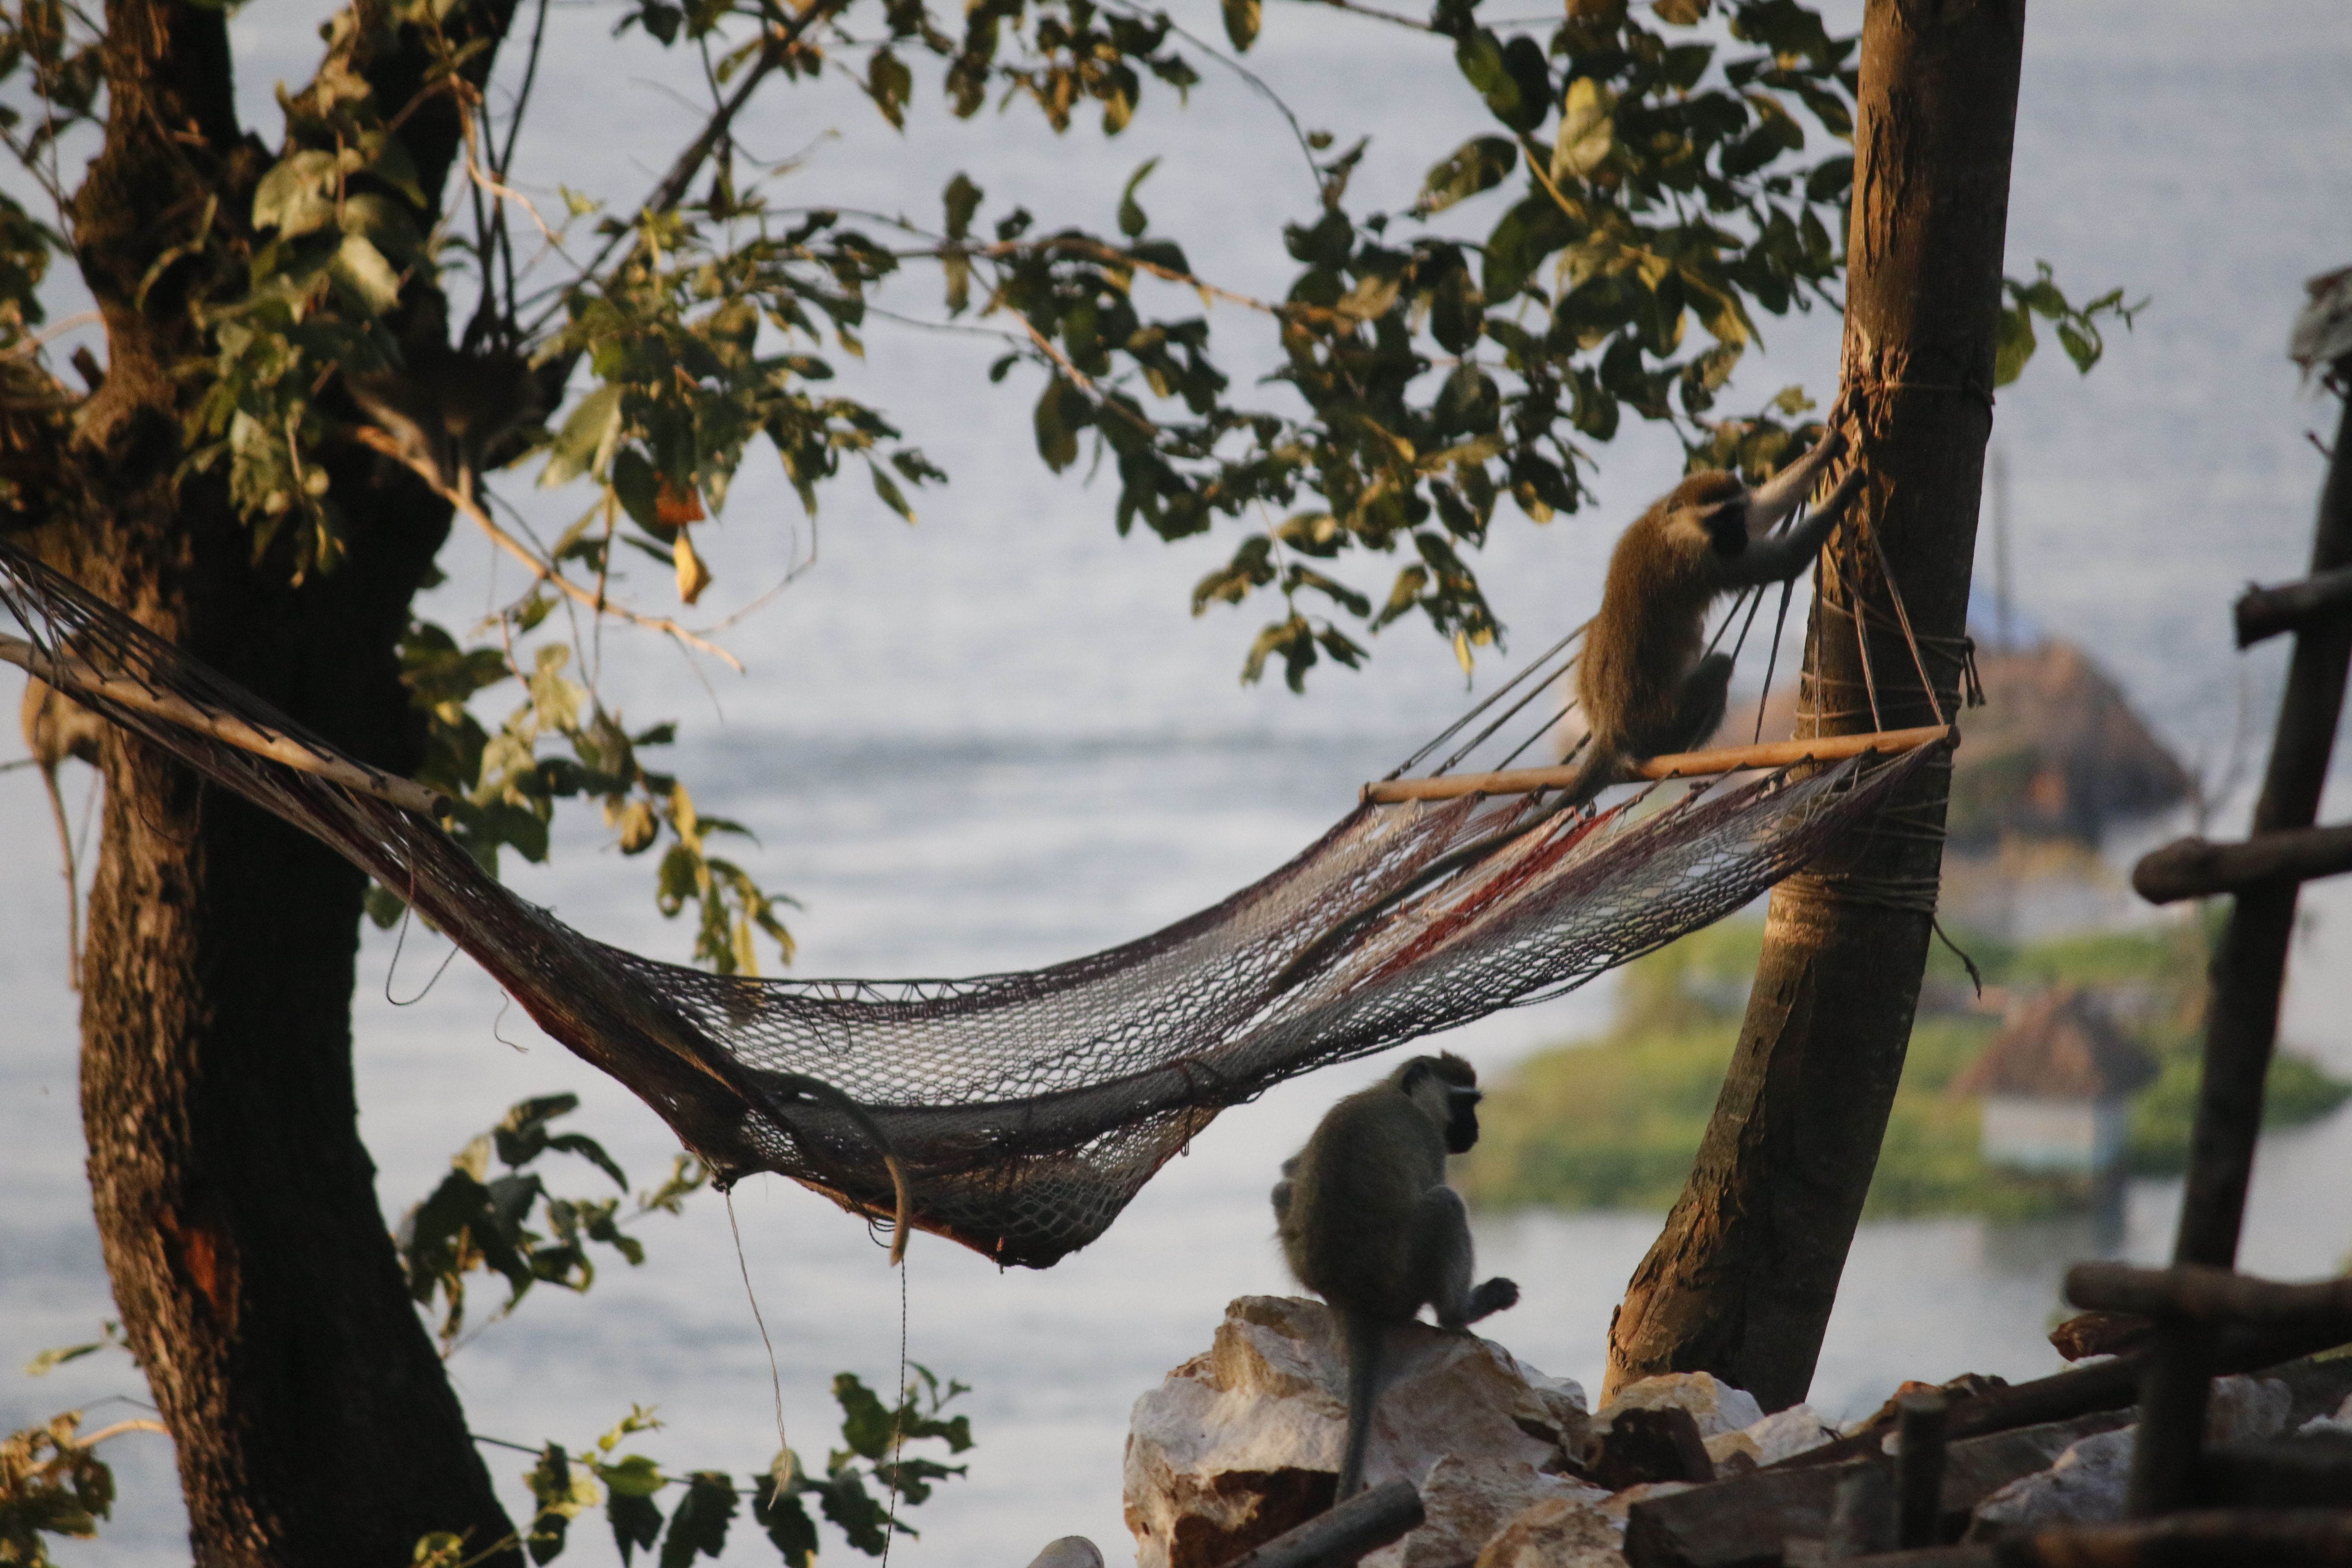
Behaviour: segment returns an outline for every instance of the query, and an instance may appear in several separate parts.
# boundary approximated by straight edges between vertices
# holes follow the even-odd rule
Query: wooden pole
[[[2208,1322],[2341,1327],[2343,1339],[2352,1340],[2352,1277],[2292,1284],[2249,1278],[2222,1268],[2180,1264],[2169,1268],[2143,1268],[2114,1261],[2078,1264],[2069,1270],[2065,1284],[2066,1298],[2075,1305],[2151,1317],[2173,1315]]]
[[[2152,851],[2137,862],[2132,874],[2133,888],[2144,900],[2156,904],[2242,891],[2272,880],[2305,881],[2352,871],[2352,825],[2284,830],[2243,842],[2215,843],[2198,837],[2184,837]]]
[[[1908,1549],[1937,1544],[1942,1512],[1942,1486],[1946,1460],[1948,1405],[1941,1392],[1918,1392],[1903,1396],[1898,1412],[1898,1445],[1895,1482],[1898,1544]]]
[[[1424,1521],[1424,1510],[1417,1489],[1408,1480],[1397,1479],[1360,1493],[1257,1547],[1228,1564],[1226,1568],[1346,1568],[1367,1554],[1395,1541]]]
[[[1803,763],[1833,761],[1870,753],[1895,754],[1946,741],[1957,745],[1959,733],[1954,725],[1930,725],[1893,731],[1811,738],[1658,755],[1634,764],[1632,770],[1643,780],[1655,781],[1782,767]],[[1475,794],[1494,795],[1533,793],[1563,786],[1576,776],[1575,767],[1549,767],[1383,781],[1363,786],[1363,799],[1381,803],[1457,797]]]
[[[2234,1267],[2300,888],[2288,880],[2264,884],[2239,892],[2211,963],[2201,1084],[2173,1262],[2227,1269]],[[2347,668],[2352,666],[2352,618],[2337,616],[2298,632],[2252,830],[2254,837],[2313,826],[2343,709]],[[2217,1345],[2215,1326],[2176,1316],[2160,1320],[2142,1401],[2145,1411],[2126,1506],[2135,1517],[2147,1517],[2181,1505],[2193,1481]],[[2352,566],[2352,398],[2340,416],[2315,532],[2311,575]]]
[[[2275,636],[2321,623],[2326,618],[2352,613],[2352,567],[2316,574],[2302,581],[2269,588],[2251,587],[2233,605],[2237,645],[2242,649]]]
[[[324,755],[289,738],[269,734],[235,715],[212,713],[169,693],[154,691],[136,680],[105,675],[77,657],[47,655],[26,640],[0,634],[0,658],[70,695],[85,696],[136,711],[370,795],[432,819],[448,810],[447,798],[405,778],[371,769],[339,757]]]

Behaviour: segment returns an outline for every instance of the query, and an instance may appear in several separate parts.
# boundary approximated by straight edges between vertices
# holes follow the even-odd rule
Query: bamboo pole
[[[1630,770],[1641,779],[1654,781],[1780,767],[1808,762],[1828,762],[1869,753],[1896,754],[1944,741],[1958,743],[1957,726],[1930,725],[1889,731],[1812,738],[1659,755],[1633,764]],[[1451,798],[1475,794],[1494,795],[1525,794],[1560,787],[1572,780],[1579,769],[1566,766],[1384,781],[1365,785],[1362,798],[1378,803]]]
[[[153,691],[136,680],[105,675],[78,657],[48,655],[24,639],[0,634],[0,658],[70,695],[80,694],[142,713],[379,799],[432,819],[448,809],[446,797],[405,778],[371,769],[341,758],[321,754],[289,738],[272,735],[233,715],[207,711],[174,695]]]

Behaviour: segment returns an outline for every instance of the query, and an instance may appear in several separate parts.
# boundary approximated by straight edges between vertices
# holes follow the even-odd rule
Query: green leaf
[[[1261,0],[1221,0],[1222,14],[1226,35],[1237,51],[1247,52],[1259,32],[1261,21]]]
[[[1997,321],[1995,386],[2005,386],[2017,379],[2035,351],[2036,340],[2029,309],[2021,302],[2000,312]]]
[[[657,507],[661,480],[652,463],[635,444],[625,444],[615,451],[610,468],[610,483],[614,495],[632,520],[649,531],[666,532],[669,531],[659,521]]]
[[[565,420],[551,447],[550,458],[538,481],[541,488],[554,488],[591,470],[600,454],[619,431],[624,387],[609,382],[585,395]]]
[[[1488,306],[1499,305],[1525,288],[1537,267],[1548,257],[1579,237],[1568,216],[1548,195],[1539,193],[1520,202],[1506,214],[1490,236],[1486,247],[1484,291]]]
[[[557,1152],[575,1154],[588,1160],[614,1180],[625,1192],[629,1183],[621,1167],[595,1140],[584,1134],[573,1132],[555,1135],[548,1140],[548,1147]]]
[[[763,1474],[754,1482],[752,1520],[763,1529],[789,1568],[812,1568],[820,1544],[814,1525],[796,1495],[780,1489],[774,1474]]]
[[[374,244],[358,233],[346,233],[328,268],[332,279],[373,317],[381,317],[390,312],[399,301],[399,278],[396,270]]]
[[[723,1550],[729,1525],[740,1507],[730,1478],[721,1472],[698,1471],[687,1477],[688,1490],[672,1515],[659,1559],[660,1568],[689,1568],[697,1553],[716,1559]]]
[[[1092,421],[1092,406],[1076,385],[1058,374],[1050,380],[1034,408],[1034,420],[1037,449],[1050,469],[1057,473],[1073,465],[1078,455],[1078,431]]]
[[[316,149],[295,152],[267,171],[256,189],[251,220],[257,228],[277,227],[281,237],[289,238],[327,227],[335,221],[334,205],[327,194],[337,169],[335,153]]]
[[[1518,157],[1517,144],[1507,138],[1489,136],[1472,139],[1427,173],[1417,205],[1420,213],[1433,214],[1500,184],[1514,168]]]
[[[836,1374],[833,1382],[834,1395],[845,1413],[841,1429],[845,1443],[854,1454],[872,1461],[885,1457],[898,1427],[897,1416],[854,1373],[844,1372]]]
[[[961,242],[969,236],[971,223],[983,199],[984,192],[960,171],[945,187],[942,197],[945,212],[948,238]]]
[[[1160,160],[1154,157],[1146,161],[1136,169],[1123,189],[1118,211],[1118,221],[1121,233],[1130,239],[1141,238],[1149,226],[1148,216],[1135,198],[1138,189],[1155,169]]]
[[[893,128],[903,130],[905,106],[911,93],[912,73],[890,48],[883,47],[876,51],[870,61],[865,89]]]
[[[1517,36],[1504,44],[1490,31],[1483,28],[1465,33],[1457,43],[1456,63],[1465,77],[1480,92],[1492,114],[1515,131],[1533,131],[1550,113],[1551,93],[1549,68],[1542,47],[1526,36]]]
[[[917,516],[900,488],[879,465],[868,464],[872,483],[877,496],[908,524],[917,523]]]
[[[652,1548],[659,1537],[664,1517],[648,1494],[625,1492],[613,1485],[607,1475],[606,1516],[625,1566],[631,1563],[635,1548]]]

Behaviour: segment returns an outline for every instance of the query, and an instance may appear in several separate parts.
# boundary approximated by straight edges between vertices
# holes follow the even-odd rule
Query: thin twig
[[[716,658],[740,674],[745,668],[730,651],[666,617],[650,616],[608,602],[600,603],[597,595],[562,575],[500,526],[474,500],[446,486],[431,467],[406,455],[394,438],[370,426],[352,426],[353,437],[415,472],[436,494],[475,522],[494,543],[529,569],[537,581],[549,584],[566,595],[593,610],[664,635]]]

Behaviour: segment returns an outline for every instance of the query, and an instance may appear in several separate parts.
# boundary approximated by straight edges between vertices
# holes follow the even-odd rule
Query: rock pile
[[[1590,1415],[1579,1385],[1543,1374],[1490,1341],[1416,1325],[1391,1334],[1390,1374],[1369,1441],[1368,1485],[1408,1479],[1422,1490],[1424,1524],[1363,1560],[1376,1568],[1719,1568],[1822,1555],[1841,1484],[1892,1450],[1868,1422],[1845,1437],[1806,1405],[1765,1415],[1751,1396],[1701,1372],[1643,1380]],[[1318,1301],[1248,1296],[1232,1302],[1211,1346],[1137,1402],[1126,1458],[1125,1517],[1138,1542],[1138,1568],[1218,1568],[1329,1507],[1344,1438],[1346,1364],[1336,1321]],[[1945,1450],[1941,1537],[1992,1542],[2052,1523],[2116,1518],[2134,1438],[2133,1411],[2114,1408],[1958,1438]],[[2261,1376],[2217,1380],[2209,1436],[2215,1444],[2240,1444],[2287,1431],[2341,1443],[2352,1429],[2352,1361],[2293,1363]],[[1948,1386],[1953,1398],[2042,1395],[1971,1377]],[[1787,1463],[1832,1442],[1841,1447],[1801,1465]]]

